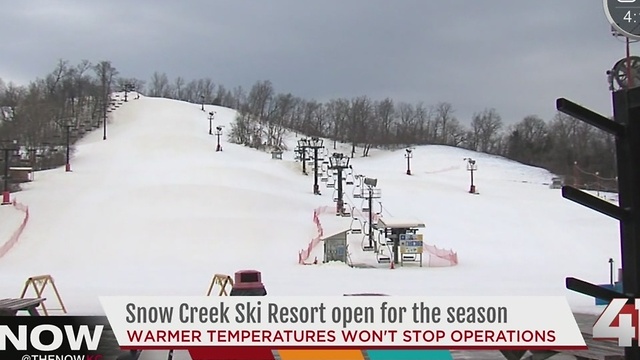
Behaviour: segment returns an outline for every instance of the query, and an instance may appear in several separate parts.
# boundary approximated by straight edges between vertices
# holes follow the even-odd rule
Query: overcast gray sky
[[[624,43],[611,37],[601,0],[264,0],[32,0],[4,1],[0,17],[0,31],[4,34],[0,73],[2,79],[21,83],[46,74],[54,68],[58,59],[99,61],[110,60],[123,76],[148,80],[154,71],[166,72],[169,77],[183,76],[188,79],[207,77],[230,88],[238,85],[249,86],[257,80],[271,80],[278,91],[320,100],[367,95],[377,99],[389,96],[399,101],[434,103],[445,100],[452,103],[460,120],[466,122],[473,113],[487,107],[495,107],[507,122],[518,121],[528,114],[537,114],[548,120],[555,114],[555,97],[566,97],[606,114],[610,113],[610,98],[605,71],[626,54]]]

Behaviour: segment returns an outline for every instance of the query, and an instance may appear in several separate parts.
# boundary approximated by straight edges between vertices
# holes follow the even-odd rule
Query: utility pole
[[[17,139],[12,141],[3,141],[1,150],[3,151],[4,159],[3,189],[2,196],[2,200],[1,205],[7,205],[11,204],[10,197],[9,180],[10,158],[11,153],[18,150]]]
[[[319,188],[318,177],[319,179],[319,172],[318,159],[319,149],[323,148],[323,140],[316,137],[312,137],[307,143],[307,146],[313,150],[314,166],[314,180],[313,191],[315,195],[321,195]]]
[[[344,214],[343,185],[343,180],[342,173],[345,169],[349,168],[349,164],[350,158],[341,153],[335,153],[329,158],[330,164],[329,169],[336,170],[338,179],[337,180],[337,187],[338,197],[336,207],[336,215],[340,216]]]
[[[205,96],[203,95],[201,95],[201,110],[204,111],[205,111],[204,103],[205,101]]]

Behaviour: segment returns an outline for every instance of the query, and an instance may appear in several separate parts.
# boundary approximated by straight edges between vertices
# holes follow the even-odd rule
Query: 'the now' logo
[[[617,340],[619,346],[624,347],[628,347],[632,346],[632,340],[636,339],[640,339],[640,327],[638,326],[640,315],[640,302],[636,298],[634,304],[627,304],[627,299],[618,298],[611,301],[597,320],[593,327],[593,338],[597,340]]]
[[[74,325],[64,325],[60,327],[52,324],[41,324],[36,326],[18,325],[16,334],[9,325],[0,325],[0,351],[6,351],[8,341],[16,351],[27,351],[34,349],[43,352],[52,352],[61,349],[63,345],[67,345],[69,351],[79,351],[83,350],[83,343],[86,350],[95,351],[98,347],[104,326],[102,325],[96,325],[93,333],[88,325],[72,326]],[[43,341],[42,338],[44,334],[50,341]]]

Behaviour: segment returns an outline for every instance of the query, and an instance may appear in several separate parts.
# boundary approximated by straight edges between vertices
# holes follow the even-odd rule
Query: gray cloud
[[[507,122],[516,121],[529,114],[538,114],[547,119],[553,116],[555,97],[565,96],[604,113],[610,113],[610,99],[604,72],[624,55],[624,44],[611,37],[600,1],[568,0],[513,1],[509,0],[457,1],[401,0],[314,0],[228,1],[197,0],[189,1],[150,0],[128,1],[35,0],[10,3],[0,14],[0,31],[6,34],[0,64],[0,78],[22,82],[44,75],[52,69],[58,59],[99,61],[110,59],[123,75],[148,79],[155,70],[187,78],[209,77],[229,87],[239,85],[248,86],[257,80],[268,79],[281,91],[321,100],[337,97],[369,95],[375,98],[391,97],[400,101],[434,103],[440,101],[452,101],[460,119],[467,122],[471,114],[486,107],[496,107]]]

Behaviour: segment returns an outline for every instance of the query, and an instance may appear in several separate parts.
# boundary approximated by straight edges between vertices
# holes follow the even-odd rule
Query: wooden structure
[[[32,288],[38,298],[42,298],[40,305],[45,316],[49,316],[49,311],[53,310],[62,311],[65,315],[67,311],[62,300],[54,281],[51,275],[40,275],[29,277],[26,281],[23,290],[20,296],[21,299],[25,299],[25,297],[30,288]],[[44,303],[43,293],[49,284],[53,291],[60,308],[47,308]]]
[[[24,311],[28,312],[32,316],[38,316],[40,315],[37,309],[45,300],[45,298],[23,298],[19,299],[10,298],[6,299],[0,299],[0,316],[16,316],[19,311]]]
[[[227,286],[233,287],[235,281],[229,275],[221,274],[215,274],[212,279],[206,295],[207,296],[211,296],[213,290],[216,285],[220,286],[220,291],[218,292],[218,296],[228,296],[229,294],[227,291]]]
[[[9,167],[9,177],[12,183],[20,183],[29,182],[33,181],[33,167]]]

